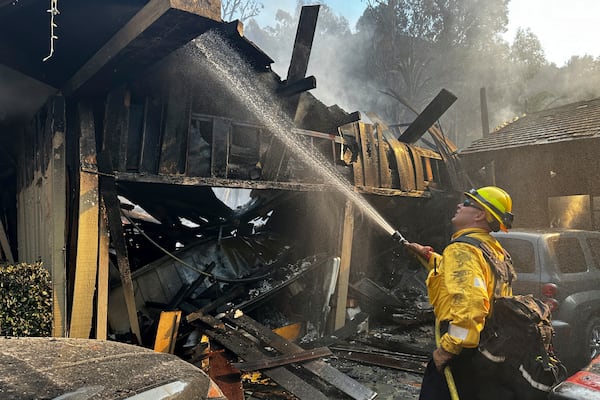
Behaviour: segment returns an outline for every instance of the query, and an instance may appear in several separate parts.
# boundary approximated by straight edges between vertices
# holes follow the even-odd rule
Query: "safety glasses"
[[[483,211],[483,209],[477,205],[474,201],[469,198],[467,198],[463,201],[462,205],[465,207],[472,207],[477,209]]]

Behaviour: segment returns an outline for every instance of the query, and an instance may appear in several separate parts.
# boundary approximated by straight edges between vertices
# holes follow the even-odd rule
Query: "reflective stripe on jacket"
[[[459,354],[463,348],[475,348],[479,342],[480,333],[484,327],[485,319],[490,310],[490,305],[494,295],[495,278],[494,274],[480,249],[467,243],[456,242],[448,245],[444,250],[442,255],[433,252],[427,265],[429,272],[426,282],[430,301],[433,306],[436,319],[449,322],[448,332],[441,337],[440,344],[445,350],[454,354]],[[482,241],[498,259],[504,260],[504,253],[499,242],[483,229],[471,229],[458,230],[451,239],[464,235],[468,235]],[[501,288],[501,295],[512,295],[512,290],[506,282]]]

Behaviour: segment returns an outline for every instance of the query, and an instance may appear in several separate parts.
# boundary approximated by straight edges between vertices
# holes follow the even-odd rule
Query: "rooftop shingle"
[[[459,153],[465,154],[550,143],[585,138],[600,137],[600,98],[595,99],[573,103],[558,107],[541,111],[524,116],[492,133],[487,137],[476,140]]]

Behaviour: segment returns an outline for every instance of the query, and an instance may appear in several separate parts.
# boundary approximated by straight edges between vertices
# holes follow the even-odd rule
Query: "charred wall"
[[[473,178],[481,184],[495,184],[506,189],[512,195],[515,218],[515,227],[550,227],[551,219],[548,210],[548,199],[554,197],[586,194],[593,196],[600,196],[600,185],[595,177],[600,171],[600,164],[597,155],[600,150],[600,139],[581,139],[534,146],[519,147],[492,152],[484,152],[460,155],[467,169]]]

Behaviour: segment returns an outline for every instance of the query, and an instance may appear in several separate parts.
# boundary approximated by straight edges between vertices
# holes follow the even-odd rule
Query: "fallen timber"
[[[303,348],[281,337],[246,315],[238,315],[234,312],[229,312],[222,317],[227,323],[208,315],[194,314],[193,324],[202,329],[206,335],[217,341],[244,360],[261,359],[265,357],[263,346],[258,345],[244,336],[238,330],[227,326],[230,324],[244,331],[254,337],[259,343],[267,345],[283,355],[291,355],[306,352]],[[376,397],[377,393],[364,386],[321,360],[314,360],[301,363],[301,367],[355,400],[370,400]],[[318,399],[325,395],[312,387],[282,366],[264,370],[265,374],[273,379],[284,388],[300,398]],[[202,327],[199,321],[210,328]],[[298,384],[297,380],[301,380],[303,384]]]

